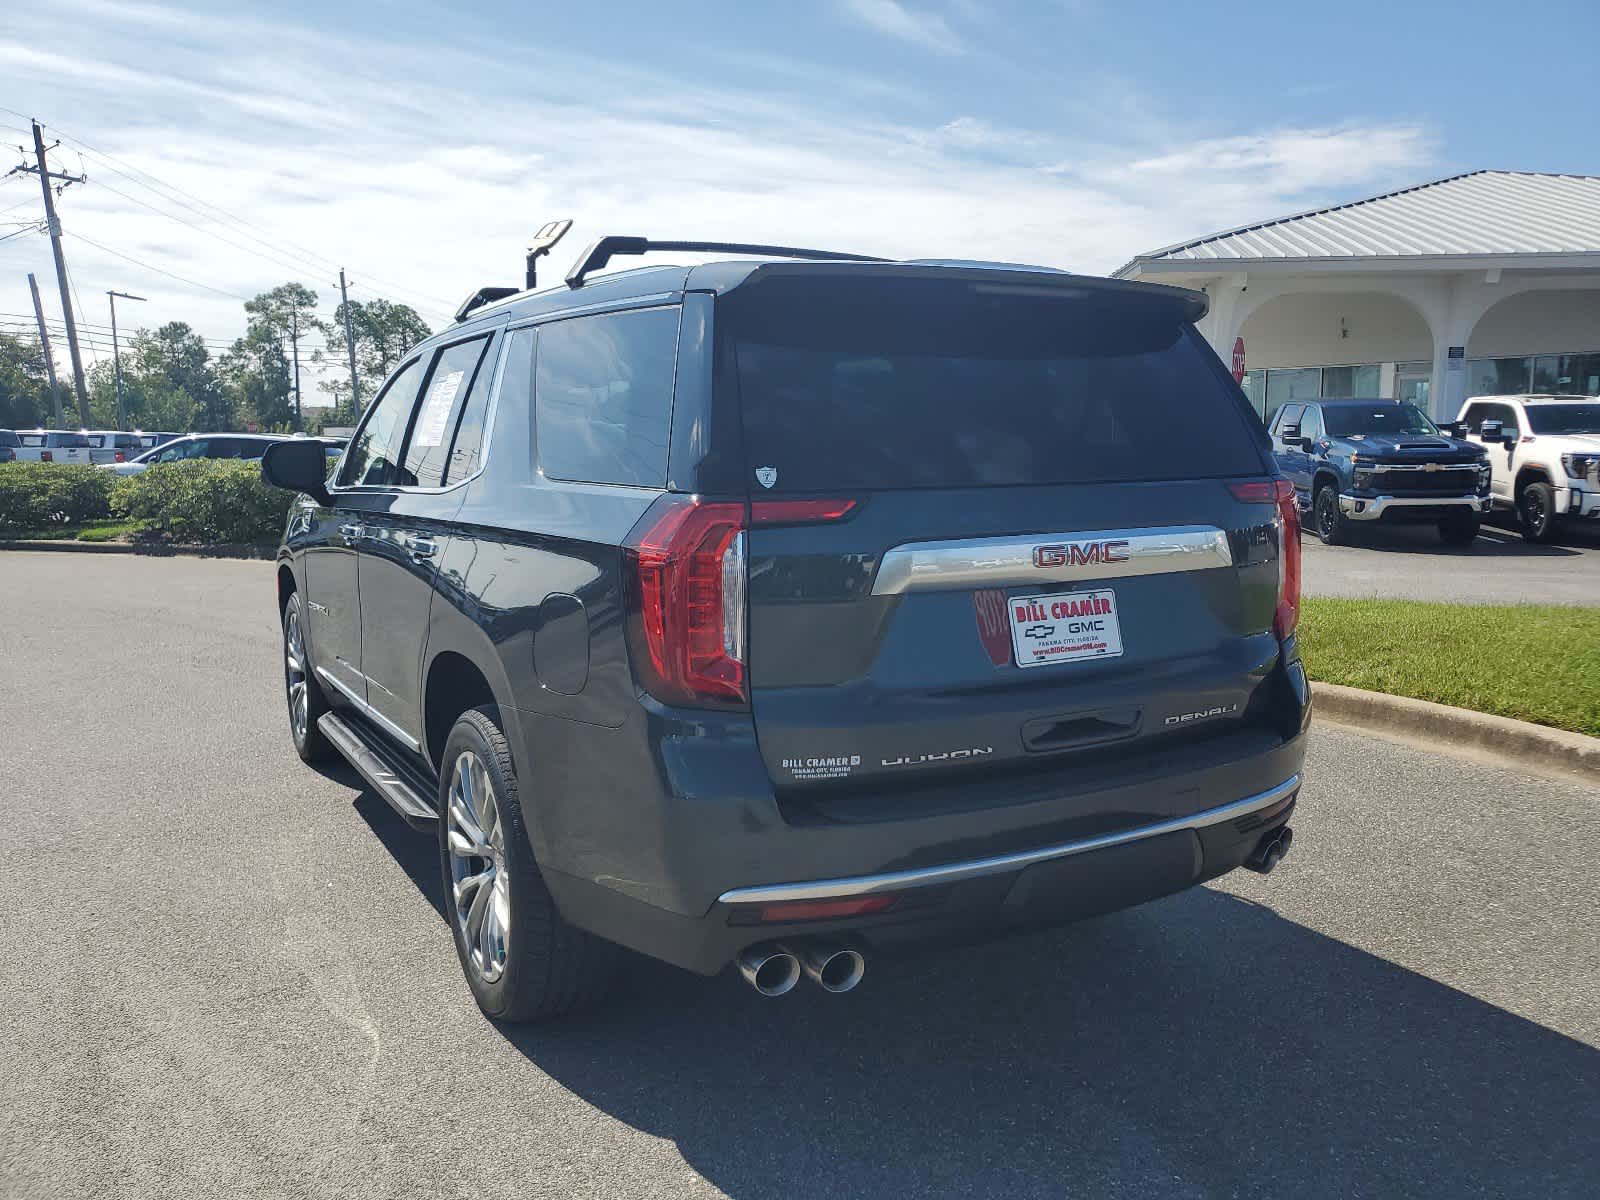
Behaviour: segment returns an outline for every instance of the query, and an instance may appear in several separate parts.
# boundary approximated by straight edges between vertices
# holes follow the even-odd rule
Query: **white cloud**
[[[852,19],[881,34],[943,54],[958,54],[965,47],[942,15],[914,10],[897,0],[841,0],[841,7]]]

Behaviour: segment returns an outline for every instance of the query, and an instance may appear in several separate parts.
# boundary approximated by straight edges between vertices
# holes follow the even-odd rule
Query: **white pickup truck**
[[[19,444],[15,449],[16,461],[27,461],[62,464],[91,464],[91,443],[85,433],[53,430],[18,430],[17,435]]]
[[[1485,446],[1492,469],[1491,494],[1496,507],[1514,509],[1523,537],[1532,543],[1551,540],[1565,521],[1600,521],[1600,397],[1580,395],[1505,395],[1472,397],[1463,404],[1457,423],[1459,435]]]

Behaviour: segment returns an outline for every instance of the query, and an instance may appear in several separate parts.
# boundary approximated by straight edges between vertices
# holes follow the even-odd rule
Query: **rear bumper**
[[[1387,518],[1392,519],[1429,520],[1464,512],[1476,515],[1486,515],[1491,511],[1492,501],[1488,496],[1423,497],[1383,495],[1361,497],[1342,493],[1339,497],[1340,509],[1347,518],[1358,521],[1375,521]]]
[[[1125,908],[1186,889],[1239,867],[1264,838],[1290,822],[1300,786],[1298,774],[1267,791],[1212,808],[1183,819],[1013,855],[963,861],[925,870],[735,889],[724,894],[704,916],[690,917],[647,905],[601,885],[547,870],[546,882],[567,919],[623,945],[704,975],[716,974],[745,947],[766,941],[849,940],[879,951],[996,937],[1020,929],[1047,927]],[[763,924],[750,921],[760,903],[779,898],[864,895],[891,891],[901,899],[896,908],[875,917]]]

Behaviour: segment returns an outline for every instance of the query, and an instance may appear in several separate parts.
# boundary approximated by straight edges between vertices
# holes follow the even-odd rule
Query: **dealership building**
[[[1477,171],[1358,201],[1265,221],[1141,254],[1117,272],[1117,276],[1206,290],[1211,310],[1199,327],[1226,363],[1232,363],[1254,405],[1265,416],[1289,399],[1317,396],[1379,396],[1413,401],[1436,418],[1453,419],[1466,396],[1526,392],[1600,393],[1600,177]]]

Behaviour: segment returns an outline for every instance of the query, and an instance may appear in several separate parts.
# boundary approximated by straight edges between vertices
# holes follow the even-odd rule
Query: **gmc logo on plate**
[[[1033,550],[1033,564],[1039,568],[1046,568],[1122,562],[1129,559],[1128,543],[1125,539],[1112,541],[1073,543],[1036,546]]]

